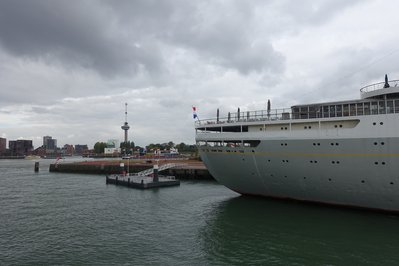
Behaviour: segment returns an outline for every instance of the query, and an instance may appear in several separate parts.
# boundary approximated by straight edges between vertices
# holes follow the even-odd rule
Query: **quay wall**
[[[49,172],[70,173],[91,174],[106,175],[115,174],[119,174],[123,171],[128,172],[128,169],[126,163],[123,170],[122,170],[118,164],[92,164],[70,163],[65,164],[51,164],[49,168]],[[174,168],[167,169],[161,172],[162,174],[167,175],[174,176],[178,179],[190,179],[209,180],[214,179],[209,172],[205,167],[198,167],[188,164],[185,168],[185,166]],[[140,164],[138,165],[129,165],[129,172],[131,173],[136,173],[153,167],[152,165]]]

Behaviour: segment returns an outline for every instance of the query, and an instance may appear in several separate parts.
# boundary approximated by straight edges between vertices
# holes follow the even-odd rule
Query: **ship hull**
[[[251,138],[260,139],[258,147],[199,147],[201,158],[214,178],[220,183],[234,191],[243,194],[330,204],[399,212],[399,139],[396,135],[399,130],[397,121],[398,115],[393,115],[361,117],[354,128],[341,129],[287,132],[283,134],[248,133],[234,133],[234,139],[246,139]],[[232,134],[197,134],[197,140],[212,139],[217,140],[232,139]]]

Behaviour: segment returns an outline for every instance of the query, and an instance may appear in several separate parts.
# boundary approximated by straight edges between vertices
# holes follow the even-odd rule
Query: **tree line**
[[[124,142],[120,143],[120,147],[123,152],[126,148],[128,154],[130,154],[132,150],[137,151],[143,152],[145,150],[148,152],[152,150],[169,150],[172,148],[176,148],[181,153],[196,153],[197,149],[196,145],[194,145],[186,144],[182,142],[178,144],[176,144],[171,141],[167,143],[155,143],[157,144],[152,143],[144,147],[137,146],[136,147],[134,142],[132,141],[127,141],[129,142]],[[107,143],[103,142],[96,142],[94,146],[94,149],[95,153],[99,154],[104,153],[105,148],[107,148]]]

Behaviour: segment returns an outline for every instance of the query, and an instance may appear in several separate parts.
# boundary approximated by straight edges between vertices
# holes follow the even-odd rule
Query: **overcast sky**
[[[394,0],[330,0],[298,1],[270,0],[232,1],[142,0],[95,1],[85,0],[0,0],[0,136],[9,140],[32,139],[36,149],[42,144],[42,137],[47,134],[58,140],[58,147],[67,144],[88,144],[91,148],[95,142],[111,139],[123,140],[124,102],[128,102],[129,139],[140,145],[172,141],[176,143],[194,143],[194,128],[191,107],[196,105],[199,119],[214,117],[218,107],[224,116],[229,112],[266,109],[267,99],[271,100],[272,108],[284,108],[296,104],[359,98],[359,88],[370,83],[382,81],[386,72],[390,79],[399,79],[399,21],[397,17],[399,2]]]

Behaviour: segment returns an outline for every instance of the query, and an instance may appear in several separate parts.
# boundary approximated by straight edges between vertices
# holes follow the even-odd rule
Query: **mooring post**
[[[159,182],[158,171],[158,164],[154,164],[153,169],[153,182]]]
[[[35,162],[34,169],[35,172],[39,172],[39,162]]]

